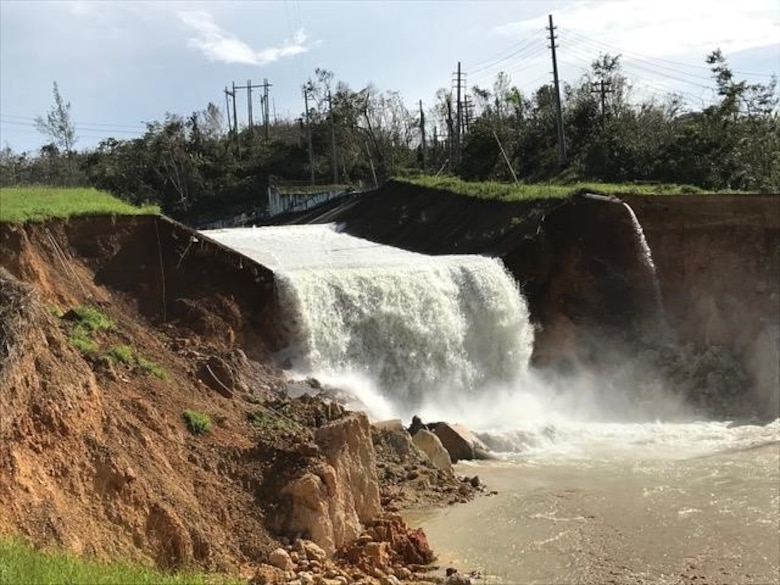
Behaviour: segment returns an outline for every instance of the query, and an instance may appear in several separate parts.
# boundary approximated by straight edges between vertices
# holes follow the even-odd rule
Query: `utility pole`
[[[328,90],[328,98],[329,112],[331,136],[331,149],[333,176],[333,184],[337,186],[339,182],[338,179],[339,175],[338,170],[338,161],[336,145],[335,124],[331,92]]]
[[[600,93],[601,104],[602,124],[603,124],[606,118],[606,95],[609,93],[614,93],[614,91],[611,87],[611,81],[605,80],[601,78],[598,83],[591,83],[591,93]]]
[[[426,139],[425,120],[425,116],[423,108],[422,100],[419,101],[420,117],[421,146],[422,162],[422,166],[423,174],[426,170]]]
[[[470,122],[473,105],[473,103],[468,95],[465,98],[464,108],[465,110],[465,134],[468,134],[470,126]]]
[[[229,133],[232,133],[231,117],[229,99],[231,92],[225,87],[224,89],[226,105],[226,116],[228,124]]]
[[[548,15],[549,23],[550,47],[552,51],[552,57],[555,95],[557,112],[557,122],[559,149],[559,165],[562,169],[567,163],[567,156],[563,123],[562,107],[561,102],[559,80],[558,74],[555,39],[557,38],[554,32],[556,27],[554,27],[552,15]]]
[[[269,89],[273,85],[269,83],[267,79],[264,79],[262,86],[263,88],[263,96],[262,100],[263,106],[264,137],[267,142],[269,138],[269,120],[270,116],[269,107]]]
[[[310,115],[308,101],[308,89],[304,84],[303,89],[305,104],[305,115],[308,143],[308,148],[310,171],[311,185],[315,186],[315,175],[314,168],[313,149],[312,136],[310,120]]]
[[[247,114],[248,126],[250,130],[254,127],[253,118],[252,90],[263,87],[262,85],[252,85],[251,80],[247,80],[246,86],[234,86],[234,92],[236,88],[237,89],[242,90],[247,90]]]
[[[461,154],[461,138],[463,127],[463,116],[461,95],[462,81],[461,63],[459,60],[457,64],[456,83],[456,110],[455,133],[455,156],[456,164],[460,164]]]
[[[229,95],[232,99],[233,123],[233,127],[234,141],[236,149],[237,155],[240,159],[240,151],[239,130],[237,117],[236,102],[236,89],[235,82],[232,82],[232,91],[229,92],[225,90],[227,95]]]

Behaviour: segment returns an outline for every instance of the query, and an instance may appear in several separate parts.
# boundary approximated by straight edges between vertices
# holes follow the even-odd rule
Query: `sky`
[[[145,123],[164,118],[166,112],[187,115],[213,102],[225,109],[224,87],[269,81],[272,110],[280,117],[300,117],[303,107],[301,87],[317,67],[329,70],[356,90],[372,82],[380,90],[399,90],[409,107],[433,106],[436,89],[450,86],[459,60],[468,86],[490,87],[497,73],[503,70],[526,95],[550,80],[552,67],[546,29],[549,13],[554,17],[560,76],[565,82],[576,83],[599,53],[619,54],[637,97],[660,99],[672,91],[680,93],[690,110],[712,102],[714,85],[703,58],[719,46],[739,78],[766,83],[770,75],[780,73],[780,3],[776,0],[665,0],[359,1],[292,0],[241,2],[161,2],[0,0],[0,146],[20,151],[36,150],[49,141],[35,129],[34,118],[46,114],[52,106],[52,85],[55,80],[64,99],[72,104],[72,117],[77,127],[77,149],[91,148],[106,137],[131,138],[142,134]],[[240,122],[246,119],[246,94],[240,92],[237,104]],[[254,111],[259,112],[259,92],[254,94]]]

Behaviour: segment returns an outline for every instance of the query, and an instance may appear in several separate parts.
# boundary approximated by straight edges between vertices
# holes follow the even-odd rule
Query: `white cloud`
[[[292,40],[287,39],[279,46],[255,50],[248,44],[226,31],[215,22],[211,14],[201,11],[178,12],[179,19],[189,30],[191,34],[188,40],[188,45],[201,51],[209,60],[233,64],[244,64],[261,66],[269,64],[284,58],[307,52],[309,48],[306,44],[307,36],[303,29],[298,30],[294,35]]]
[[[665,0],[621,0],[574,2],[552,13],[563,44],[568,30],[628,51],[656,57],[694,53],[702,56],[719,46],[726,54],[753,48],[775,44],[780,38],[780,4],[773,0]],[[547,16],[540,17],[494,26],[491,34],[519,38],[539,31],[547,25]]]

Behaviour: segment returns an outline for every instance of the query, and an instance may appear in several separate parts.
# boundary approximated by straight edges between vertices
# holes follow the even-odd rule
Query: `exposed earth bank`
[[[0,535],[18,534],[38,546],[55,546],[100,559],[133,559],[169,569],[196,568],[255,577],[257,582],[284,582],[296,578],[375,583],[386,577],[414,583],[433,557],[423,536],[390,512],[411,506],[466,501],[477,491],[450,471],[439,469],[413,445],[405,430],[371,428],[365,415],[348,413],[319,393],[316,382],[300,398],[290,399],[280,368],[273,362],[272,276],[269,271],[167,219],[151,217],[96,217],[1,227],[0,242]]]

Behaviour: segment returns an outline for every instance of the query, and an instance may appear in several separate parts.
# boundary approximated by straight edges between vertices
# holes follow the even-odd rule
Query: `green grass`
[[[221,575],[190,572],[165,573],[139,565],[123,562],[107,564],[81,559],[64,552],[43,552],[37,551],[15,538],[0,538],[0,584],[69,585],[79,584],[102,585],[238,585],[246,581]]]
[[[576,193],[586,191],[605,195],[632,194],[647,195],[696,194],[713,193],[694,186],[673,184],[621,184],[590,182],[579,182],[567,184],[545,183],[526,184],[505,183],[489,181],[483,182],[467,182],[455,177],[447,176],[422,176],[413,178],[396,178],[396,182],[405,183],[430,188],[446,190],[454,193],[478,198],[508,201],[555,198],[566,198]],[[720,191],[717,193],[739,193],[734,191]]]
[[[159,214],[160,210],[157,206],[148,205],[141,207],[136,207],[119,200],[104,192],[91,188],[14,187],[12,188],[0,188],[0,223],[32,221],[40,221],[52,218],[65,218],[83,215],[110,214],[124,215]]]
[[[67,333],[67,339],[70,344],[79,351],[84,354],[93,355],[97,352],[98,347],[93,338],[94,332],[104,330],[113,330],[116,326],[114,322],[103,313],[92,306],[82,305],[74,308],[63,316],[69,323]]]
[[[110,359],[131,366],[136,363],[136,354],[132,347],[125,345],[116,345],[109,348],[107,354]]]
[[[299,430],[291,421],[269,411],[258,410],[253,412],[249,413],[248,417],[251,424],[257,428],[269,431],[277,431],[294,432]]]
[[[168,380],[168,373],[164,368],[155,362],[151,361],[138,354],[131,346],[122,344],[113,346],[108,349],[105,355],[110,362],[119,362],[132,367],[137,367],[143,371],[164,380]]]
[[[182,417],[188,429],[195,435],[205,435],[210,429],[212,424],[210,416],[193,410],[188,409],[183,412]]]
[[[80,305],[72,309],[72,313],[75,315],[77,324],[91,332],[106,330],[114,330],[116,326],[115,322],[97,308],[87,305]]]
[[[168,380],[168,373],[163,367],[156,363],[141,356],[136,356],[136,364],[144,371],[162,380]]]

